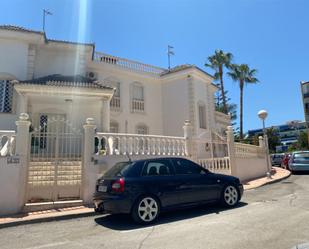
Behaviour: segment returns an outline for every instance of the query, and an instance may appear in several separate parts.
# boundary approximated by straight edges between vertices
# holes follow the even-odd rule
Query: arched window
[[[13,85],[10,81],[6,80],[0,80],[0,113],[10,113],[12,112],[13,96]]]
[[[203,102],[199,102],[198,105],[199,121],[199,128],[204,129],[206,129],[207,128],[206,123],[206,107],[204,103]]]
[[[149,130],[147,126],[144,124],[140,124],[136,126],[136,133],[138,134],[145,135],[149,134]]]
[[[135,112],[144,112],[145,107],[144,102],[144,88],[142,84],[138,82],[134,82],[132,86],[132,105],[131,103],[132,111]]]
[[[115,90],[113,97],[110,102],[110,106],[112,111],[120,111],[121,103],[120,98],[121,100],[120,95],[121,91],[120,90],[120,82],[116,79],[112,78],[108,78],[104,80],[105,84],[106,85],[107,85],[114,88]]]

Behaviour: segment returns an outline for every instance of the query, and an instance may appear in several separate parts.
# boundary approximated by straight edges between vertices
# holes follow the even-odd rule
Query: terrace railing
[[[261,158],[265,157],[265,149],[261,147],[253,145],[240,143],[235,142],[235,157],[238,158],[254,158],[258,157]]]
[[[118,57],[103,53],[98,52],[94,52],[94,61],[110,64],[130,70],[138,72],[148,73],[159,76],[165,69],[147,64],[141,63],[136,61],[130,60],[123,58]]]
[[[181,137],[161,136],[151,135],[125,134],[119,133],[99,133],[101,132],[95,134],[95,154],[102,155],[147,155],[170,156],[185,156],[185,139]]]

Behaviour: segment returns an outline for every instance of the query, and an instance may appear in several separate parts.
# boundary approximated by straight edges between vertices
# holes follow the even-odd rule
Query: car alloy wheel
[[[151,197],[145,197],[139,202],[138,209],[138,215],[140,219],[144,222],[148,222],[146,223],[153,221],[157,216],[159,211],[159,207],[157,201]]]
[[[224,200],[224,203],[229,206],[233,206],[236,205],[239,199],[239,195],[237,190],[235,186],[229,185],[224,190],[223,196]]]

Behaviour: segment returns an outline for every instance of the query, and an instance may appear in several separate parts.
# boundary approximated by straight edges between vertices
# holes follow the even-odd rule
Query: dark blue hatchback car
[[[142,160],[123,162],[118,163],[105,173],[97,182],[94,198],[95,211],[99,212],[114,213],[123,213],[130,214],[135,221],[139,223],[149,223],[155,221],[158,217],[160,212],[171,209],[196,205],[212,202],[219,202],[225,206],[230,207],[237,205],[243,193],[243,187],[238,178],[231,176],[212,173],[193,162],[189,160],[181,158],[158,158]]]

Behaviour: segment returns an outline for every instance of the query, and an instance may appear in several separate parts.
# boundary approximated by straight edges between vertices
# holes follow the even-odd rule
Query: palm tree
[[[207,62],[204,66],[212,68],[216,72],[214,76],[216,80],[220,79],[220,88],[222,99],[223,107],[223,111],[226,115],[228,111],[226,96],[225,97],[225,93],[223,79],[223,69],[224,67],[229,68],[230,65],[233,57],[234,56],[230,53],[225,53],[221,50],[216,50],[214,55],[208,57],[209,65]]]
[[[257,73],[257,69],[250,69],[248,65],[246,64],[236,65],[238,64],[233,64],[231,65],[230,66],[230,72],[228,72],[228,75],[235,81],[239,82],[240,92],[240,139],[243,139],[243,93],[244,85],[246,84],[253,83],[257,83],[259,79],[255,78],[255,74]]]

